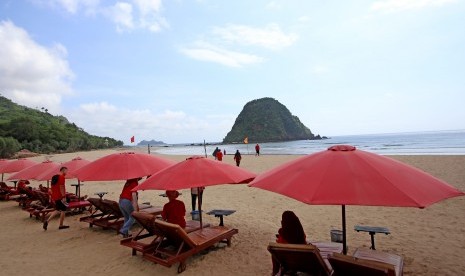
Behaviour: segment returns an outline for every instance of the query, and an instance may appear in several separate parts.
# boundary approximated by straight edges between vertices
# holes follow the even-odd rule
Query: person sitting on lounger
[[[17,184],[17,188],[20,192],[21,191],[25,189],[27,189],[32,190],[32,187],[26,185],[28,185],[31,183],[27,180],[21,180],[20,181],[19,180]]]
[[[183,228],[187,227],[186,226],[185,214],[186,212],[185,206],[183,202],[179,200],[177,200],[178,195],[179,197],[179,191],[169,190],[165,192],[169,200],[169,202],[164,205],[162,213],[162,218],[168,222],[170,223],[177,224]]]
[[[286,211],[282,213],[281,227],[278,231],[276,242],[278,243],[295,244],[306,244],[306,236],[303,229],[302,225],[299,219],[294,212],[290,211]],[[273,269],[273,276],[279,272],[279,265],[272,257]]]

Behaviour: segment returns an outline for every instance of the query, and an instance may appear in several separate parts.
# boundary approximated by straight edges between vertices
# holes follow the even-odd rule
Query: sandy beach
[[[177,275],[177,266],[167,268],[144,260],[140,255],[131,257],[131,250],[119,244],[121,237],[114,232],[96,227],[89,229],[88,224],[79,222],[80,215],[66,217],[65,222],[71,228],[58,231],[58,220],[51,221],[48,231],[42,230],[42,224],[20,209],[15,201],[1,201],[0,206],[0,259],[2,275],[60,275],[71,273],[97,275]],[[282,211],[293,210],[300,218],[308,238],[313,241],[330,241],[330,228],[341,228],[341,206],[311,206],[283,196],[244,185],[221,185],[206,188],[204,195],[203,209],[233,209],[237,212],[224,218],[225,226],[239,229],[239,234],[233,238],[231,247],[216,250],[190,258],[187,262],[187,269],[182,275],[270,275],[271,269],[270,256],[266,248],[279,228]],[[457,197],[437,203],[425,209],[352,206],[346,207],[349,254],[357,247],[370,247],[370,236],[366,233],[353,231],[353,227],[358,224],[389,227],[391,235],[376,235],[376,249],[403,255],[405,260],[404,275],[465,275],[465,197]],[[391,157],[419,168],[447,182],[465,192],[465,156],[391,156]],[[259,157],[244,154],[241,166],[253,172],[260,173],[300,156],[296,155],[263,155]],[[94,192],[107,191],[105,198],[118,200],[124,181],[107,182],[85,182],[80,193],[95,197]],[[33,160],[42,161],[47,157],[54,161],[64,162],[78,156],[91,161],[118,150],[94,151],[34,157]],[[140,202],[149,201],[152,205],[161,206],[166,203],[166,199],[157,195],[158,191],[139,192]],[[181,198],[189,209],[190,203],[190,190],[182,190]],[[204,221],[218,225],[218,219],[204,214]],[[162,157],[177,161],[183,160],[186,156],[163,156]],[[70,185],[78,181],[70,179],[67,183],[67,191],[74,192],[74,188]],[[234,164],[233,155],[226,155],[223,162]],[[32,186],[36,187],[40,183],[32,181]]]

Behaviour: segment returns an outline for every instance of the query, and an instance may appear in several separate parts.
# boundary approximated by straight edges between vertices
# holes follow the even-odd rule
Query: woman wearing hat
[[[179,195],[179,191],[167,190],[166,194],[169,200],[169,202],[164,205],[162,213],[162,218],[168,222],[171,223],[180,225],[183,228],[187,227],[186,226],[185,214],[186,212],[185,206],[183,202],[176,199]]]

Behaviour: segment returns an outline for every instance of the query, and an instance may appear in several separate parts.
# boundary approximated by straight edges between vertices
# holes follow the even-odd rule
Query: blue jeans
[[[124,223],[121,229],[120,228],[120,233],[127,235],[130,229],[135,221],[131,214],[134,210],[134,208],[131,201],[127,199],[120,199],[119,201],[120,209],[124,217]]]

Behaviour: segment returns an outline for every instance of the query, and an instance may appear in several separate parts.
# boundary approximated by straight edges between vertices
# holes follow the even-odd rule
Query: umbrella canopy
[[[254,179],[256,175],[244,169],[225,163],[209,159],[202,157],[194,156],[156,173],[133,190],[175,190],[215,185],[224,184],[232,184],[247,183]],[[199,212],[200,222],[202,226],[201,207],[201,193],[199,193]]]
[[[82,167],[74,172],[74,174],[80,181],[101,181],[124,180],[142,177],[145,176],[150,175],[158,171],[174,164],[174,161],[167,160],[162,158],[147,154],[131,152],[122,152],[108,155],[100,158]]]
[[[0,170],[1,172],[1,168],[10,162],[9,161],[9,160],[4,159],[0,159]],[[2,175],[1,181],[3,182],[3,178],[4,174],[3,172]]]
[[[7,180],[33,179],[37,179],[38,176],[43,173],[47,170],[59,168],[59,164],[49,160],[48,160],[41,163],[36,164],[26,168],[10,176]]]
[[[77,178],[76,174],[75,176],[75,171],[76,171],[82,167],[90,163],[91,161],[83,159],[79,157],[77,157],[73,159],[58,166],[49,169],[44,172],[36,177],[35,179],[38,180],[49,180],[55,175],[60,173],[59,170],[62,167],[67,167],[68,169],[66,176],[67,179]]]
[[[337,145],[329,148],[325,151],[314,153],[284,164],[260,175],[251,182],[250,186],[267,190],[288,196],[308,204],[319,205],[343,205],[343,241],[344,253],[346,253],[345,210],[345,205],[384,206],[413,207],[423,208],[444,199],[464,195],[464,193],[456,189],[445,182],[418,169],[390,158],[356,149],[355,147],[346,145]]]
[[[0,173],[9,173],[18,172],[26,168],[37,164],[37,162],[27,159],[22,158],[12,161],[8,162],[8,163],[0,167]]]
[[[193,156],[195,157],[190,157],[183,161],[169,167],[154,174],[137,187],[135,190],[175,190],[223,184],[229,184],[248,183],[257,175],[246,170],[236,166],[202,157]]]

